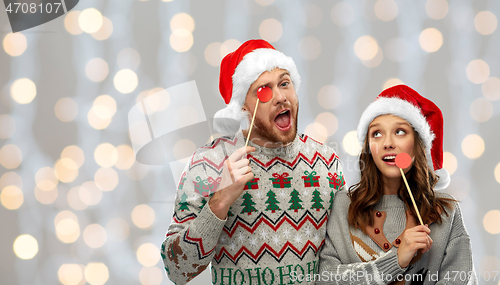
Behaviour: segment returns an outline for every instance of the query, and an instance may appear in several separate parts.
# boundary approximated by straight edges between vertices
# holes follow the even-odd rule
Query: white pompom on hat
[[[379,116],[389,114],[397,116],[408,121],[421,138],[425,146],[427,162],[428,166],[439,176],[439,180],[434,189],[437,190],[445,189],[450,183],[450,176],[447,170],[443,168],[443,116],[441,110],[431,101],[425,98],[411,88],[405,85],[398,85],[387,89],[378,95],[375,101],[369,105],[362,115],[358,126],[357,133],[359,142],[363,145],[368,129],[370,123]]]
[[[297,92],[300,86],[300,77],[293,59],[276,50],[271,44],[264,40],[257,39],[247,41],[241,45],[238,49],[224,57],[221,63],[220,70],[219,89],[222,97],[227,105],[224,109],[217,111],[214,116],[214,127],[216,131],[225,134],[234,134],[239,130],[240,122],[248,117],[242,110],[249,88],[259,77],[264,71],[271,71],[276,68],[287,70],[289,73],[296,92]]]

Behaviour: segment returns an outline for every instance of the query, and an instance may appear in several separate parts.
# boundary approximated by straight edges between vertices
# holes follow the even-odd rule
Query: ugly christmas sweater
[[[379,284],[429,284],[477,285],[478,283],[473,265],[470,238],[464,225],[458,203],[452,203],[453,209],[446,208],[448,215],[441,213],[442,223],[431,223],[429,226],[433,243],[430,250],[423,254],[419,251],[406,268],[400,268],[398,260],[397,251],[404,230],[418,225],[418,221],[405,204],[397,195],[384,195],[374,207],[373,215],[374,225],[365,227],[365,233],[359,229],[350,227],[348,223],[348,211],[351,200],[346,193],[341,193],[336,197],[333,208],[332,217],[328,223],[325,245],[320,255],[319,275],[316,284],[354,284],[358,285]],[[435,192],[438,197],[453,198],[450,194]]]
[[[177,284],[185,284],[203,271],[211,263],[211,280],[213,284],[258,284],[265,285],[292,284],[301,276],[316,273],[318,269],[318,253],[324,242],[327,221],[335,193],[342,190],[345,184],[339,159],[332,149],[302,134],[298,134],[291,145],[279,148],[264,148],[249,142],[257,150],[247,155],[255,179],[247,183],[242,194],[232,205],[225,220],[220,220],[210,209],[207,203],[220,184],[224,161],[235,151],[245,145],[245,139],[240,130],[235,136],[218,138],[195,152],[183,172],[178,186],[173,218],[161,248],[161,253],[168,277]],[[313,284],[313,282],[300,282],[304,284]]]

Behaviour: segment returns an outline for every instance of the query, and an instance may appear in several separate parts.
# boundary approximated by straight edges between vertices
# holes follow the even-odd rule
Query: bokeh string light
[[[81,29],[85,32],[90,34],[96,32],[100,29],[103,24],[103,17],[100,11],[94,8],[87,8],[80,13],[78,17],[78,23]]]
[[[12,84],[10,90],[12,99],[16,102],[20,104],[27,104],[31,103],[34,99],[37,93],[37,89],[35,83],[31,79],[27,78],[16,79]]]
[[[155,213],[153,209],[149,206],[145,204],[141,204],[143,205],[139,205],[134,208],[131,214],[132,222],[133,220],[134,225],[141,229],[148,229],[154,224],[155,220]]]
[[[333,22],[337,25],[341,27],[346,27],[352,24],[354,21],[356,17],[356,13],[353,7],[348,3],[344,1],[335,4],[331,10],[331,18]]]
[[[83,272],[85,268],[83,265],[77,264],[62,264],[59,268],[58,272],[58,276],[59,282],[60,282],[64,285],[78,285],[85,281],[83,277]]]
[[[23,155],[21,149],[17,146],[13,144],[8,144],[3,146],[0,149],[0,164],[7,169],[14,169],[18,167],[19,167],[22,162],[23,158]]]
[[[117,64],[119,68],[123,69],[127,69],[136,70],[139,66],[141,62],[141,57],[139,53],[135,49],[131,48],[125,48],[120,51],[117,56]]]
[[[90,34],[97,40],[102,41],[107,39],[112,35],[113,31],[113,25],[112,21],[108,18],[104,16],[102,20],[103,22],[100,28],[96,31]]]
[[[387,22],[387,21],[391,21],[395,19],[398,13],[398,7],[396,1],[392,0],[377,0],[375,3],[374,8],[376,16],[381,20]]]
[[[24,260],[31,259],[38,253],[39,246],[37,240],[32,236],[28,234],[24,234],[19,236],[18,236],[14,242],[13,248],[15,253],[17,257]]]
[[[427,15],[431,18],[435,20],[439,20],[442,19],[448,14],[449,8],[448,2],[445,0],[427,0],[425,4],[425,8]]]
[[[121,93],[126,94],[130,93],[134,91],[138,85],[138,79],[137,74],[133,71],[129,69],[122,69],[116,73],[113,80],[115,88]]]
[[[102,285],[106,283],[108,281],[109,277],[109,270],[107,266],[103,263],[101,262],[90,262],[85,266],[84,275],[86,281],[92,285]]]
[[[161,269],[157,267],[144,267],[140,270],[139,275],[139,279],[142,285],[158,285],[162,283],[163,277],[164,275]]]
[[[64,243],[73,243],[79,238],[80,234],[80,226],[77,218],[75,214],[70,211],[65,210],[58,213],[55,218],[54,221],[56,235],[59,240]]]
[[[305,128],[304,133],[304,134],[316,139],[318,141],[324,143],[328,137],[328,131],[326,127],[322,124],[318,122],[315,122],[310,124]]]
[[[424,30],[423,30],[419,37],[419,41],[421,48],[425,51],[429,53],[435,52],[439,50],[443,44],[443,36],[441,32],[437,29],[435,28],[428,28]]]
[[[453,175],[457,169],[458,167],[458,161],[456,157],[450,152],[444,152],[443,155],[443,167],[448,171],[450,175]]]
[[[6,209],[11,210],[16,210],[20,208],[24,201],[24,195],[21,189],[18,187],[14,185],[10,185],[8,186],[3,188],[0,193],[0,201],[1,203]]]
[[[63,122],[70,122],[74,120],[77,116],[78,114],[78,106],[74,99],[67,97],[63,98],[62,98],[57,101],[54,107],[55,114],[58,119]]]
[[[478,32],[482,35],[490,35],[496,30],[498,23],[497,17],[492,12],[488,11],[480,11],[476,16],[474,20],[474,25],[477,31]]]
[[[14,58],[23,54],[27,48],[27,40],[25,36],[21,33],[20,32],[16,33],[10,33],[5,36],[3,40],[3,47],[6,53]]]
[[[382,90],[384,90],[391,87],[402,84],[405,84],[398,78],[388,78],[384,83],[382,87]]]
[[[147,122],[134,123],[130,130],[141,134],[130,139],[126,113],[132,104],[148,97],[145,106],[150,114],[158,114],[174,106],[177,121],[168,123],[196,122],[203,114],[190,106],[178,106],[173,95],[162,93],[165,88],[181,82],[196,79],[204,104],[207,119],[224,103],[217,97],[217,77],[222,58],[234,50],[247,38],[263,38],[294,59],[304,80],[298,95],[301,106],[299,131],[325,143],[341,142],[343,147],[335,149],[345,164],[346,179],[352,185],[356,172],[351,169],[361,150],[355,130],[360,113],[379,91],[404,82],[443,106],[446,125],[444,165],[453,178],[447,191],[460,201],[473,244],[475,261],[483,271],[499,262],[494,253],[485,252],[483,242],[500,233],[498,207],[492,201],[495,194],[488,190],[478,191],[475,171],[481,171],[482,184],[489,190],[500,184],[500,162],[492,153],[497,137],[490,127],[498,123],[498,105],[500,98],[500,82],[494,44],[498,38],[498,13],[492,6],[472,4],[464,7],[448,0],[425,0],[409,9],[406,3],[390,0],[290,3],[287,8],[299,13],[274,13],[284,8],[274,0],[252,0],[238,10],[225,3],[224,9],[206,11],[215,21],[209,21],[198,13],[194,4],[186,5],[174,0],[122,3],[117,14],[101,3],[78,6],[56,21],[25,32],[6,33],[1,37],[5,81],[0,90],[0,212],[17,218],[7,221],[17,231],[9,236],[9,253],[16,261],[6,265],[5,270],[18,273],[21,266],[42,282],[59,282],[63,284],[102,284],[126,282],[146,284],[169,284],[160,258],[157,238],[163,236],[172,214],[174,196],[170,175],[159,168],[135,161],[134,147],[148,142],[153,138]],[[186,162],[198,146],[192,140],[182,139],[172,144],[178,161]],[[147,10],[153,24],[158,17],[161,26],[150,27],[141,18]],[[50,226],[28,225],[26,216],[33,216],[32,223],[49,220]],[[15,282],[34,283],[30,277],[13,274]],[[48,40],[56,29],[63,32],[57,40]],[[163,34],[152,40],[145,40],[145,36],[155,35],[158,29]],[[41,260],[51,260],[42,267],[33,267]],[[121,275],[125,270],[129,279],[124,281]],[[222,134],[211,134],[210,141]]]
[[[350,131],[345,134],[342,141],[342,146],[346,153],[352,156],[357,156],[361,153],[362,148],[358,141],[357,136],[357,131],[353,130],[355,131]]]
[[[108,75],[109,71],[109,68],[107,63],[104,59],[100,58],[95,58],[90,60],[87,64],[85,68],[85,72],[87,76],[91,81],[96,82],[100,82],[104,80]]]
[[[148,267],[155,266],[160,260],[160,256],[158,255],[159,249],[157,246],[151,243],[147,243],[140,245],[136,252],[137,258],[140,264],[146,267]]]
[[[378,44],[375,38],[369,35],[364,35],[366,36],[359,37],[354,44],[354,51],[356,55],[359,59],[364,61],[368,61],[372,59],[377,55],[378,49],[379,49]]]
[[[119,177],[117,172],[112,168],[107,168],[103,167],[103,168],[98,169],[95,173],[94,177],[95,185],[100,189],[103,191],[111,191],[115,189],[119,182]]]
[[[489,77],[490,73],[490,69],[488,64],[484,61],[480,59],[476,59],[469,62],[466,69],[467,78],[473,83],[476,84],[480,84],[485,82]]]
[[[271,18],[263,21],[262,22],[259,27],[259,34],[261,38],[266,40],[270,42],[277,42],[281,37],[283,33],[283,29],[282,25],[278,20]]]

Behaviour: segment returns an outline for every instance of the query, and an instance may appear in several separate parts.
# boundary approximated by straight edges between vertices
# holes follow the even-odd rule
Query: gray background
[[[210,43],[235,39],[241,42],[251,38],[260,38],[259,27],[262,21],[271,18],[278,20],[283,28],[282,36],[272,45],[294,59],[302,78],[302,86],[298,93],[300,102],[299,131],[303,132],[319,113],[330,112],[338,118],[338,130],[325,141],[336,149],[344,164],[346,180],[349,185],[357,181],[356,158],[345,152],[341,144],[345,134],[356,129],[361,113],[380,91],[387,78],[396,77],[436,103],[442,110],[445,121],[444,150],[453,154],[459,163],[448,191],[460,199],[464,219],[472,241],[474,263],[482,284],[500,284],[500,275],[494,281],[484,282],[486,272],[500,271],[500,236],[488,233],[483,226],[483,218],[488,211],[499,210],[500,184],[495,180],[494,169],[500,163],[499,146],[500,101],[492,101],[493,115],[488,121],[479,123],[471,117],[471,102],[482,97],[481,84],[474,84],[467,78],[466,67],[471,60],[481,59],[488,63],[491,77],[500,77],[500,28],[490,35],[481,35],[474,27],[474,18],[479,11],[489,10],[500,18],[500,2],[493,0],[449,0],[449,11],[443,19],[433,20],[426,14],[425,1],[397,1],[398,15],[390,22],[378,19],[374,11],[375,1],[346,1],[354,10],[353,22],[343,28],[334,23],[331,10],[340,1],[275,1],[271,5],[263,6],[254,1],[173,1],[168,3],[157,1],[117,0],[111,1],[83,0],[74,8],[80,11],[93,6],[113,22],[113,34],[107,40],[99,41],[88,34],[71,35],[64,27],[64,16],[43,25],[22,32],[27,38],[28,47],[21,56],[11,57],[2,49],[0,53],[0,115],[7,114],[14,119],[17,129],[9,139],[0,139],[0,145],[15,144],[22,150],[23,158],[21,165],[11,171],[0,165],[0,175],[12,171],[20,175],[23,181],[24,203],[18,210],[8,210],[0,205],[0,284],[59,284],[57,273],[63,263],[86,264],[90,262],[103,262],[108,267],[110,276],[107,284],[139,284],[139,272],[142,267],[136,257],[136,249],[146,241],[160,246],[170,222],[178,170],[172,165],[142,166],[148,173],[142,180],[132,181],[124,171],[117,169],[119,184],[112,192],[104,192],[101,202],[82,211],[71,209],[66,198],[69,189],[93,178],[98,166],[93,157],[94,149],[106,141],[114,145],[130,144],[127,116],[140,92],[157,87],[167,88],[192,80],[196,81],[206,117],[210,118],[225,105],[218,92],[218,68],[208,64],[205,58],[205,50]],[[122,242],[107,241],[101,248],[93,249],[86,245],[81,235],[74,243],[64,244],[55,235],[54,218],[62,210],[69,210],[78,215],[81,233],[88,224],[97,223],[105,227],[110,218],[121,218],[129,223],[130,235]],[[67,145],[77,145],[85,152],[85,162],[74,182],[58,184],[58,199],[50,205],[42,205],[34,198],[35,174],[40,167],[53,166]],[[131,94],[120,94],[113,85],[113,77],[120,69],[116,56],[123,48],[133,48],[140,54],[140,64],[135,70],[139,80],[137,88]],[[171,17],[180,12],[188,13],[195,20],[194,43],[187,52],[176,52],[169,44]],[[106,93],[116,100],[118,108],[109,127],[103,130],[92,129],[87,120],[87,114],[95,97]],[[383,60],[377,67],[366,67],[355,54],[353,46],[356,40],[363,35],[373,35],[383,52]],[[9,89],[15,79],[29,77],[37,86],[37,96],[30,104],[20,105],[11,98]],[[32,260],[20,260],[13,252],[13,241],[21,234],[30,234],[38,240],[39,251]],[[148,204],[155,210],[156,218],[154,226],[146,231],[133,226],[130,213],[138,204]],[[438,51],[429,54],[420,47],[418,39],[422,30],[432,27],[437,29],[443,34],[443,44]],[[55,117],[54,106],[63,97],[72,97],[78,103],[78,115],[73,122],[62,122]],[[85,66],[89,60],[98,57],[104,59],[109,65],[109,75],[101,82],[92,82],[85,74]],[[468,134],[477,134],[484,139],[485,151],[478,159],[468,159],[462,151],[462,141]],[[327,109],[318,102],[318,93],[324,85],[335,85],[341,93],[341,103],[335,109]],[[313,36],[321,46],[321,51],[315,59],[307,60],[308,47],[301,47],[301,39]],[[0,13],[0,35],[2,39],[11,31],[6,12]],[[386,44],[395,37],[404,40],[406,50],[391,51]],[[208,279],[197,278],[197,284],[209,284]],[[161,284],[171,284],[164,275]],[[155,265],[163,270],[161,261]]]

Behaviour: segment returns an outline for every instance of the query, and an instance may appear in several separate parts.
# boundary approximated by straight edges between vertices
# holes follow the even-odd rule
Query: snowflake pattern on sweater
[[[220,220],[211,211],[207,205],[211,196],[217,189],[225,160],[236,150],[244,146],[245,140],[240,130],[235,136],[218,138],[195,152],[186,166],[182,175],[182,186],[178,186],[173,218],[161,250],[166,271],[170,279],[177,284],[185,284],[202,272],[211,263],[212,284],[288,284],[295,274],[306,274],[318,271],[318,252],[324,243],[327,220],[331,210],[332,198],[337,191],[343,190],[344,184],[332,185],[330,177],[337,177],[343,182],[342,169],[338,157],[332,149],[302,134],[298,134],[291,145],[276,149],[264,148],[250,143],[257,151],[247,156],[255,178],[247,184],[242,194],[233,204],[226,220]]]

